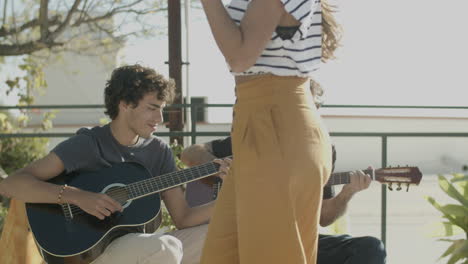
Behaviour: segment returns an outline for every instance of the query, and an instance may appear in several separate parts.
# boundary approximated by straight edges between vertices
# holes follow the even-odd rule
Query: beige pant
[[[203,225],[171,232],[164,234],[138,234],[136,233],[128,234],[113,241],[99,258],[94,261],[93,264],[147,264],[199,264],[201,252],[205,240],[207,229],[207,224]]]
[[[233,161],[230,174],[225,180],[214,210],[202,255],[201,264],[315,264],[317,255],[318,225],[321,206],[322,189],[330,174],[332,157],[330,139],[313,102],[313,98],[309,88],[309,79],[294,77],[262,76],[236,86],[237,101],[234,110],[234,118],[232,135]]]

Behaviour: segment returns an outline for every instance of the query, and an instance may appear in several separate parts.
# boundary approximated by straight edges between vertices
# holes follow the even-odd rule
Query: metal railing
[[[468,138],[468,133],[424,133],[420,132],[414,133],[403,133],[387,132],[381,133],[369,132],[330,132],[331,137],[375,137],[381,139],[381,167],[387,167],[388,139],[398,137],[436,137],[440,138],[451,137],[463,137]],[[468,110],[468,106],[412,106],[390,105],[323,105],[324,108],[375,108],[398,109],[443,109]],[[192,144],[196,144],[196,137],[219,136],[228,136],[230,133],[226,131],[202,132],[197,132],[197,122],[192,122],[191,128],[191,132],[174,131],[176,132],[159,132],[155,135],[162,136],[174,136],[191,137]],[[32,105],[30,106],[0,106],[0,110],[27,109],[94,109],[103,108],[103,105]],[[381,240],[386,244],[387,210],[387,190],[385,185],[381,185]],[[191,120],[197,120],[197,109],[200,108],[232,107],[232,104],[199,104],[195,105],[183,104],[178,104],[166,107],[167,111],[177,108],[190,108]],[[70,137],[75,133],[16,133],[10,134],[0,133],[0,138],[20,137],[45,137],[49,138],[56,137]]]

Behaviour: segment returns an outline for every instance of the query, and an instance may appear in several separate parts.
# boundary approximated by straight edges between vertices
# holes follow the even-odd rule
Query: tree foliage
[[[28,137],[24,138],[18,137],[8,137],[4,138],[0,138],[0,165],[7,174],[11,173],[42,157],[46,152],[46,148],[49,141],[47,138],[34,138]],[[21,113],[18,117],[13,117],[8,114],[0,112],[0,134],[9,134],[21,132],[24,127],[26,127],[29,119],[27,115]],[[53,112],[46,112],[41,127],[37,129],[44,131],[51,128],[51,121],[55,116]]]
[[[166,10],[167,1],[160,0],[29,0],[2,0],[0,7],[0,56],[14,56],[27,55],[44,50],[50,50],[54,52],[66,50],[84,53],[103,52],[96,47],[107,49],[115,49],[129,36],[138,36],[151,35],[156,33],[158,23],[152,20],[152,14]]]

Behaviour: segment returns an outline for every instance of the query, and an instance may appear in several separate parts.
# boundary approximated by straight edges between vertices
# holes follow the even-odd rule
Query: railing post
[[[192,132],[191,139],[191,143],[192,145],[196,143],[196,134],[197,128],[196,130],[197,120],[197,112],[198,108],[197,105],[191,104],[190,103],[191,115],[191,121],[192,119],[191,127],[191,134]]]
[[[168,40],[169,46],[168,50],[169,56],[169,74],[170,78],[174,79],[176,87],[176,94],[178,94],[172,103],[179,104],[183,104],[182,77],[182,54],[181,21],[181,5],[180,0],[172,0],[168,2]],[[172,131],[183,131],[184,125],[184,120],[182,108],[177,108],[169,113],[169,121],[168,128]],[[170,139],[170,143],[177,139],[178,144],[184,145],[183,137],[171,136]]]
[[[384,245],[386,246],[386,235],[387,213],[387,188],[386,184],[382,184],[381,187],[381,239]],[[387,166],[387,136],[382,136],[382,153],[381,167],[384,168]]]

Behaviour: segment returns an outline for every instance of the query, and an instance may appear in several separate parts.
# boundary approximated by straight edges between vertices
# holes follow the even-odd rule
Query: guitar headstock
[[[388,184],[389,190],[393,190],[393,184],[397,184],[396,190],[401,190],[402,186],[407,186],[407,192],[410,185],[417,185],[421,182],[422,174],[418,167],[408,167],[410,166],[403,167],[397,166],[399,167],[390,167],[378,169],[374,171],[375,176],[375,180],[376,180],[382,183]]]

